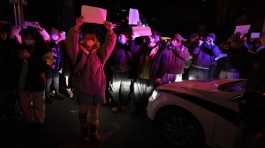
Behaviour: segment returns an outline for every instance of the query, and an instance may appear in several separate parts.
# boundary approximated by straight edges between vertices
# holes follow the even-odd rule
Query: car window
[[[221,91],[230,92],[236,92],[241,93],[245,91],[246,87],[246,81],[233,81],[235,82],[229,82],[221,85],[217,88]]]

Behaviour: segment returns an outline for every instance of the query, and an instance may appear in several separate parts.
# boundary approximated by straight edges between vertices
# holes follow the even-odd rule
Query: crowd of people
[[[104,43],[99,40],[99,35],[93,32],[89,32],[82,31],[81,27],[84,23],[82,17],[76,19],[76,24],[66,33],[56,28],[52,28],[47,32],[38,22],[26,22],[22,25],[13,27],[9,24],[5,22],[0,22],[0,48],[2,52],[0,55],[0,62],[2,70],[0,76],[1,117],[11,112],[9,105],[18,103],[24,118],[29,123],[36,122],[42,124],[45,122],[45,103],[49,100],[53,99],[53,96],[59,96],[63,87],[70,98],[77,98],[79,105],[79,115],[81,136],[85,141],[89,138],[96,140],[100,140],[100,113],[101,105],[109,101],[113,106],[113,111],[116,111],[127,105],[130,92],[120,94],[123,88],[132,89],[134,83],[140,80],[149,81],[156,87],[163,84],[186,80],[202,80],[206,81],[216,79],[249,79],[248,89],[252,91],[264,92],[265,73],[263,69],[265,61],[265,47],[260,38],[251,39],[249,36],[238,33],[233,34],[228,40],[220,44],[215,43],[217,38],[214,33],[210,33],[205,36],[200,34],[193,34],[186,40],[180,33],[176,33],[171,38],[163,39],[159,32],[153,31],[151,36],[136,37],[135,34],[129,31],[113,31],[113,25],[107,21],[104,25],[106,30]],[[112,98],[110,102],[108,98]]]

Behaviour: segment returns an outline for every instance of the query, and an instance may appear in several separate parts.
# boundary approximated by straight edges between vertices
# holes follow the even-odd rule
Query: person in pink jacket
[[[78,90],[77,96],[79,103],[79,112],[80,128],[81,140],[94,140],[98,141],[101,137],[99,130],[100,126],[100,114],[101,106],[105,101],[106,77],[105,79],[104,67],[106,62],[110,56],[115,46],[116,40],[116,36],[112,29],[113,25],[109,22],[105,22],[104,25],[107,31],[105,42],[103,45],[101,45],[96,35],[91,33],[85,33],[82,41],[79,40],[80,28],[84,23],[82,16],[76,20],[75,26],[70,29],[67,39],[67,47],[68,53],[74,67],[74,73],[78,78],[77,84]]]

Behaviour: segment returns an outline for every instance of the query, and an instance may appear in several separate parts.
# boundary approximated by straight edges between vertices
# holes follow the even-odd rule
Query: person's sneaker
[[[56,96],[56,91],[54,90],[46,94],[47,97],[52,97]]]
[[[49,93],[53,96],[55,96],[56,95],[56,91],[54,90],[51,91],[53,92]]]
[[[66,89],[69,97],[72,98],[74,97],[74,94],[72,90],[70,89],[72,88],[68,88]]]

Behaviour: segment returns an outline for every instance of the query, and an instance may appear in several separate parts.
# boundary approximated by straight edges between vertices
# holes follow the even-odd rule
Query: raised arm
[[[31,22],[25,21],[23,25],[23,27],[26,27],[24,28],[29,27],[33,27],[37,29],[39,33],[42,37],[45,42],[49,42],[50,41],[50,37],[49,33],[45,30],[46,29],[42,27],[39,23],[40,22]]]
[[[20,44],[22,44],[22,39],[20,34],[19,34],[21,30],[21,26],[13,26],[11,32],[10,38],[12,39],[16,39],[16,41]]]
[[[72,64],[75,64],[77,59],[78,54],[80,51],[79,46],[79,42],[80,28],[83,23],[83,18],[81,17],[77,19],[76,22],[75,26],[74,26],[69,30],[66,40],[66,51],[70,59]]]
[[[102,61],[104,65],[112,53],[116,43],[116,35],[113,31],[112,29],[113,27],[111,23],[107,22],[104,24],[107,30],[107,34],[106,37],[105,42],[102,47],[103,49],[102,53],[100,55],[101,61],[102,59]]]

